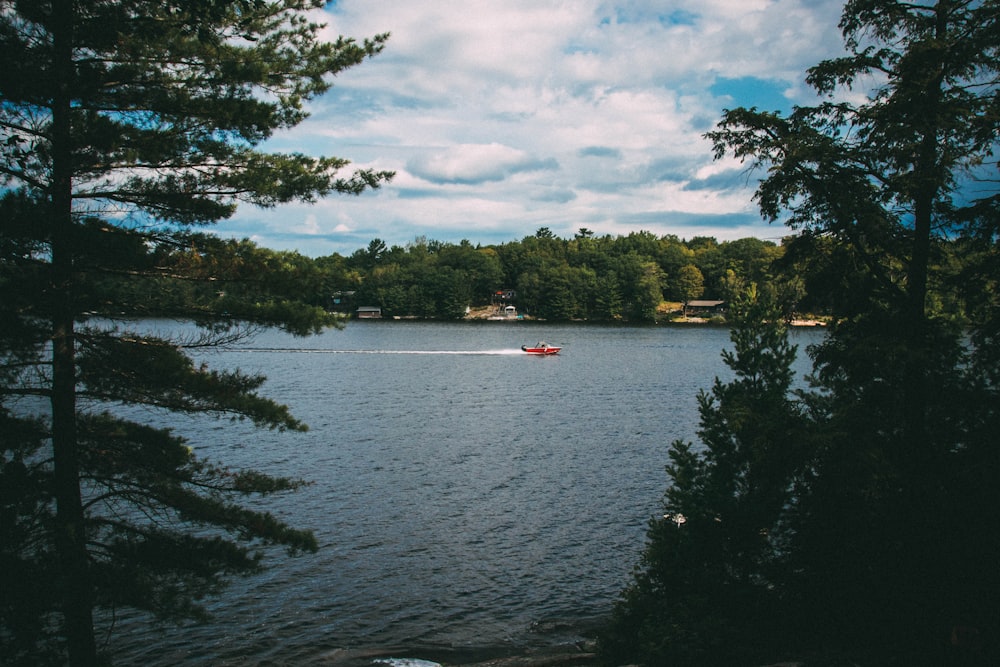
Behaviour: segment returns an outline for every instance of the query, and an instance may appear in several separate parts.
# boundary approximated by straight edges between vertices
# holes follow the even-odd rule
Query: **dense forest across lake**
[[[560,238],[544,227],[531,236],[499,245],[480,245],[464,240],[457,244],[418,238],[404,246],[389,246],[378,238],[347,256],[336,254],[313,258],[294,252],[267,250],[247,241],[223,241],[202,236],[170,260],[186,269],[212,270],[212,288],[222,300],[250,277],[254,283],[264,282],[276,296],[295,296],[314,306],[354,315],[359,307],[379,307],[382,317],[412,317],[449,320],[463,319],[471,309],[514,305],[520,315],[555,321],[575,320],[649,322],[681,318],[690,300],[727,300],[751,283],[775,295],[787,317],[821,317],[835,311],[837,304],[850,297],[849,282],[857,267],[843,261],[831,240],[808,234],[785,238],[779,243],[752,237],[722,242],[713,237],[681,238],[642,231],[623,236],[597,235],[582,228],[570,239]],[[931,305],[936,312],[962,317],[965,309],[961,288],[962,265],[956,258],[970,256],[971,249],[946,244],[937,262],[947,279],[933,286]],[[136,284],[141,302],[152,305],[170,294],[161,288],[151,289]],[[248,266],[254,266],[254,276],[243,275]]]

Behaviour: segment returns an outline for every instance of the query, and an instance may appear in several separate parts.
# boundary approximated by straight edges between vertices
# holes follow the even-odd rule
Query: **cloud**
[[[432,182],[470,184],[502,180],[513,174],[526,171],[547,170],[558,169],[558,164],[552,159],[538,159],[523,151],[495,143],[485,145],[461,144],[439,151],[414,157],[407,165],[410,172],[419,177]]]
[[[274,137],[266,148],[349,158],[353,167],[395,170],[395,180],[377,192],[357,197],[332,197],[309,207],[295,203],[266,210],[242,208],[218,230],[225,234],[255,233],[265,246],[294,248],[308,254],[351,253],[377,236],[392,246],[421,236],[444,241],[500,242],[523,238],[543,226],[567,238],[584,225],[600,234],[645,230],[660,234],[714,233],[719,239],[758,234],[774,238],[776,230],[759,219],[751,200],[754,181],[733,161],[716,162],[704,133],[712,129],[726,107],[753,106],[769,110],[816,102],[803,82],[806,68],[842,52],[838,29],[840,4],[815,0],[671,0],[580,0],[570,3],[553,0],[427,0],[423,2],[340,0],[316,14],[331,39],[341,34],[361,38],[388,31],[392,34],[382,54],[337,76],[333,90],[310,104],[311,119]]]

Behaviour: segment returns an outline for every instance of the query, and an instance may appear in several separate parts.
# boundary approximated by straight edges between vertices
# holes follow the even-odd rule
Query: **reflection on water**
[[[243,424],[173,416],[168,421],[205,458],[311,480],[306,490],[260,503],[297,526],[314,529],[322,547],[318,554],[288,559],[278,550],[264,574],[240,581],[208,606],[216,619],[208,626],[153,629],[133,616],[119,620],[113,646],[120,662],[165,665],[241,662],[315,663],[368,655],[369,649],[400,649],[400,658],[432,658],[574,641],[583,626],[608,612],[642,550],[646,522],[657,512],[665,485],[666,448],[676,438],[694,439],[697,422],[696,393],[726,371],[718,354],[728,343],[728,331],[716,328],[620,328],[516,324],[477,325],[366,321],[304,340],[271,331],[247,342],[245,348],[203,353],[206,363],[268,375],[263,393],[288,405],[311,429],[305,433],[263,433]],[[523,354],[518,346],[541,338],[564,347],[560,355],[541,357]],[[820,331],[798,333],[801,344],[818,340]]]

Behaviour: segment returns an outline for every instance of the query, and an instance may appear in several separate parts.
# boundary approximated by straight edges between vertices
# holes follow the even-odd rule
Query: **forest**
[[[347,258],[321,258],[318,262],[332,261],[342,268],[343,283],[351,286],[358,304],[381,306],[385,314],[446,319],[463,318],[467,306],[489,306],[492,296],[499,290],[513,291],[511,301],[520,313],[546,320],[581,320],[655,322],[662,301],[683,302],[698,298],[721,299],[740,280],[773,284],[772,262],[783,253],[778,245],[752,238],[719,244],[714,238],[695,238],[686,243],[674,236],[660,237],[645,231],[618,237],[598,236],[583,228],[571,239],[560,239],[545,227],[532,236],[500,245],[477,247],[466,241],[456,245],[418,240],[404,247],[386,248],[378,239]]]
[[[185,266],[210,264],[216,272],[225,264],[263,266],[266,274],[253,279],[265,282],[277,295],[296,296],[315,306],[352,316],[357,306],[380,306],[383,316],[452,320],[466,318],[467,309],[510,304],[532,318],[560,321],[575,320],[644,323],[670,320],[682,316],[684,303],[698,299],[728,301],[751,284],[774,295],[785,318],[829,318],[838,302],[848,297],[850,276],[836,273],[833,240],[789,235],[779,244],[753,237],[721,242],[712,237],[694,237],[688,240],[641,231],[622,236],[597,236],[583,227],[570,239],[562,239],[542,227],[534,235],[499,245],[475,245],[466,239],[457,244],[419,238],[403,246],[386,244],[378,238],[348,256],[334,254],[313,259],[296,252],[267,250],[248,241],[201,239],[175,251],[169,261]],[[961,239],[953,239],[941,244],[936,262],[937,276],[930,299],[935,312],[962,321],[969,295],[962,290],[962,258],[974,259],[976,253]],[[230,268],[231,280],[217,280],[212,287],[218,294],[236,288],[250,276]],[[151,305],[171,292],[153,288],[137,299]]]
[[[780,290],[789,300],[789,309],[813,308],[798,278],[785,279],[777,260],[784,256],[785,247],[753,238],[718,243],[714,238],[696,238],[686,241],[639,231],[622,237],[595,237],[584,228],[571,240],[560,239],[543,227],[535,235],[500,245],[480,246],[465,240],[457,244],[417,239],[403,246],[388,247],[379,238],[347,257],[336,254],[313,259],[294,252],[272,251],[249,242],[198,237],[170,252],[162,261],[216,272],[210,292],[183,297],[161,286],[146,286],[135,302],[147,304],[151,314],[170,314],[173,299],[222,298],[253,276],[239,270],[240,265],[264,270],[252,278],[277,296],[295,296],[312,305],[351,316],[357,306],[379,306],[384,317],[412,317],[449,320],[465,318],[467,311],[500,303],[514,305],[519,312],[539,319],[651,322],[668,315],[661,309],[665,301],[679,305],[693,299],[723,299],[741,284],[753,282]],[[161,313],[154,312],[160,302]]]

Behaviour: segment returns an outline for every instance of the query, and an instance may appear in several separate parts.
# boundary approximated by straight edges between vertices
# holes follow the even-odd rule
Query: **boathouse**
[[[362,306],[356,309],[356,315],[358,319],[378,319],[382,317],[381,308],[378,306]]]
[[[725,313],[725,301],[719,300],[692,300],[687,303],[685,311],[688,315],[699,316],[707,316]]]

